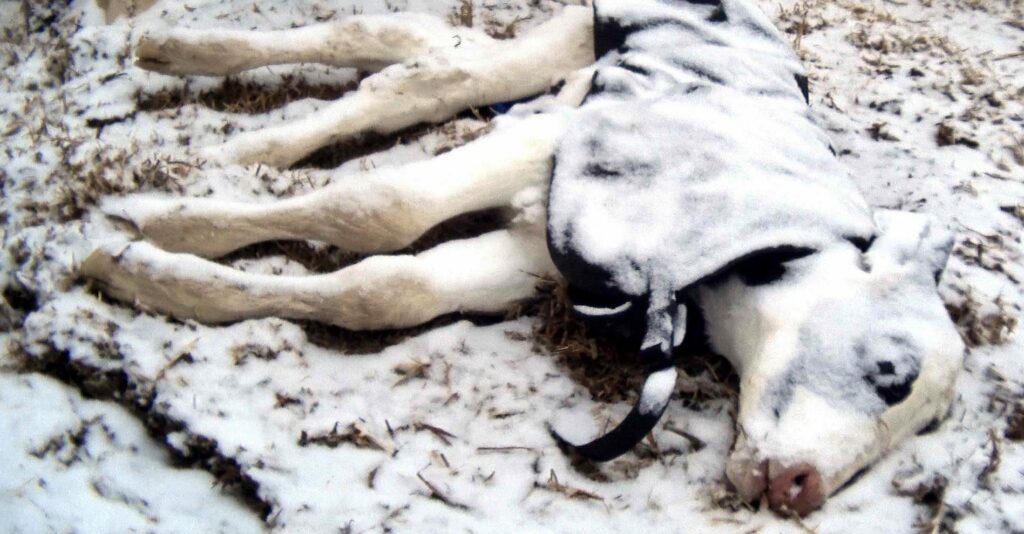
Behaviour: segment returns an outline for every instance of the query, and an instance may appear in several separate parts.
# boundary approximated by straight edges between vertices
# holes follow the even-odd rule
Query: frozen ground
[[[357,12],[425,11],[501,34],[538,24],[558,7],[554,1],[444,2],[368,0],[164,3],[134,21],[106,25],[92,2],[1,2],[0,185],[3,189],[0,324],[0,531],[238,531],[500,531],[943,532],[1024,532],[1024,346],[1013,332],[1024,300],[1021,234],[1024,204],[1024,6],[1011,0],[761,2],[793,40],[810,68],[812,105],[829,127],[837,149],[873,205],[932,212],[959,230],[958,245],[943,282],[942,290],[971,347],[951,415],[938,429],[899,446],[864,476],[801,522],[734,505],[724,486],[723,464],[732,436],[730,398],[687,404],[674,400],[659,428],[657,450],[628,455],[592,473],[577,472],[552,443],[545,426],[554,415],[590,421],[620,418],[628,405],[598,403],[552,356],[532,346],[530,317],[481,327],[465,321],[440,326],[373,354],[336,348],[358,346],[335,332],[331,349],[310,342],[313,331],[276,318],[216,327],[174,321],[108,303],[73,278],[76,265],[99,242],[116,237],[118,230],[94,209],[102,195],[146,191],[237,199],[272,198],[316,188],[347,170],[423,158],[482,126],[469,118],[376,153],[355,158],[338,169],[202,168],[184,149],[217,143],[231,133],[311,112],[325,103],[295,95],[334,95],[357,78],[353,71],[312,66],[263,68],[237,77],[227,87],[217,78],[176,79],[132,69],[129,44],[143,28],[165,25],[282,28]],[[260,116],[232,111],[265,105],[231,98],[232,92],[251,95],[253,85],[299,87],[280,99],[291,103]],[[267,248],[234,260],[236,266],[260,272],[306,272],[307,266]]]

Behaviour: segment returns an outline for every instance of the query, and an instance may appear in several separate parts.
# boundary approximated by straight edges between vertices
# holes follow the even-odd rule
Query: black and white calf
[[[486,137],[428,161],[359,173],[310,195],[259,205],[136,196],[106,201],[104,212],[129,222],[150,242],[102,243],[81,267],[113,296],[179,317],[217,323],[269,315],[314,319],[354,329],[405,328],[454,311],[497,312],[534,295],[535,274],[564,275],[582,315],[638,325],[637,348],[652,371],[624,423],[600,439],[575,447],[584,456],[603,461],[624,453],[653,428],[668,403],[677,377],[670,356],[687,335],[706,336],[712,348],[729,358],[742,380],[736,441],[726,474],[745,499],[766,497],[772,508],[806,514],[884,451],[947,412],[964,347],[935,290],[953,238],[924,215],[870,210],[842,168],[807,105],[807,80],[797,59],[769,20],[747,0],[600,0],[594,10],[572,7],[518,40],[504,42],[460,29],[457,43],[445,23],[417,15],[368,16],[281,32],[175,31],[143,38],[138,50],[140,66],[169,73],[226,74],[261,65],[308,60],[380,71],[313,118],[246,134],[203,153],[223,163],[289,165],[320,146],[366,132],[389,133],[416,123],[441,121],[468,107],[523,99],[563,81],[560,92],[513,108]],[[433,226],[458,214],[505,205],[519,213],[508,229],[444,244],[417,255],[374,256],[336,273],[305,277],[251,275],[204,260],[252,243],[272,239],[319,239],[359,253],[400,250]],[[690,314],[702,314],[705,332],[685,332]]]

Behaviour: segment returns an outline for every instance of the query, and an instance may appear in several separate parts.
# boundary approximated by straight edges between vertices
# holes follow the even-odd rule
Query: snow
[[[250,532],[262,528],[260,515],[200,468],[174,468],[171,454],[213,452],[236,462],[270,512],[263,525],[270,530],[326,530],[629,531],[916,532],[922,527],[969,533],[1024,531],[1024,443],[1010,438],[1009,421],[1024,394],[1024,347],[998,317],[1019,318],[1021,302],[1020,219],[1000,208],[1020,205],[1023,167],[1014,159],[1012,135],[1020,136],[1024,63],[1018,53],[1020,13],[1001,3],[852,1],[759,3],[798,46],[811,80],[812,109],[870,205],[928,212],[960,232],[941,289],[947,303],[975,311],[960,315],[964,334],[1003,332],[969,349],[949,418],[934,432],[898,443],[862,477],[801,522],[732,505],[724,483],[725,460],[733,440],[733,399],[671,403],[656,432],[659,457],[631,454],[600,468],[601,481],[577,472],[552,442],[545,425],[570,418],[582,440],[625,415],[629,403],[598,403],[551,357],[532,348],[532,318],[481,326],[459,321],[409,338],[377,354],[349,354],[315,345],[298,324],[264,318],[218,327],[179,322],[107,302],[74,281],[73,272],[95,244],[124,237],[97,208],[94,190],[264,201],[329,184],[354,170],[426,158],[446,140],[437,133],[328,171],[180,165],[194,149],[223,142],[229,134],[322,110],[324,102],[306,98],[258,117],[193,105],[140,111],[133,95],[169,88],[192,95],[220,86],[219,78],[175,78],[132,69],[126,53],[145,25],[281,29],[351,12],[384,13],[390,8],[447,16],[457,2],[336,0],[299,2],[162,2],[137,21],[102,25],[102,15],[90,1],[38,8],[26,37],[20,2],[2,2],[0,99],[3,243],[0,267],[4,319],[13,318],[0,359],[0,472],[4,473],[0,530],[126,530]],[[85,400],[76,390],[90,386],[54,372],[67,383],[21,370],[25,360],[48,369],[123,372],[150,414],[182,424],[165,436],[149,436],[117,395]],[[550,18],[555,2],[475,3],[475,23],[486,30],[523,17],[519,32]],[[356,80],[354,71],[303,64],[256,69],[236,78],[273,88],[286,76],[341,85]],[[980,146],[936,144],[938,123],[950,123]],[[247,260],[260,273],[290,261],[279,255]],[[57,437],[53,450],[39,459],[31,453]],[[698,438],[704,447],[665,429],[671,427]],[[86,126],[87,120],[116,120],[101,129]],[[88,428],[82,445],[67,440]],[[153,168],[170,175],[163,183]]]
[[[651,374],[645,382],[640,395],[640,401],[638,407],[641,414],[649,414],[660,413],[667,404],[675,388],[677,376],[677,372],[674,367],[670,367]]]
[[[0,454],[3,458],[4,475],[0,481],[0,514],[5,532],[37,532],[44,528],[52,531],[109,532],[111,528],[127,531],[185,532],[199,530],[206,532],[255,532],[263,529],[261,522],[240,503],[221,494],[212,475],[200,470],[174,468],[168,451],[147,435],[141,423],[125,410],[109,403],[83,399],[74,389],[51,378],[35,374],[5,374],[0,375]]]

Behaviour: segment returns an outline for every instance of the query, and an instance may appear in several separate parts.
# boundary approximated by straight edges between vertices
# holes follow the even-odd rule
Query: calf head
[[[882,211],[875,215],[880,234],[864,251],[846,240],[818,250],[772,251],[752,255],[695,288],[693,296],[704,315],[709,344],[732,362],[741,380],[736,442],[727,466],[727,476],[742,497],[752,501],[764,495],[774,509],[805,514],[819,507],[826,498],[891,447],[945,414],[952,399],[955,377],[961,365],[964,346],[935,288],[952,244],[952,236],[925,216],[901,212]]]

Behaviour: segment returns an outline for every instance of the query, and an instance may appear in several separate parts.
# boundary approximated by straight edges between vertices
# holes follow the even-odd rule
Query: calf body
[[[395,61],[317,117],[264,131],[251,132],[215,151],[221,163],[289,164],[321,145],[370,130],[385,132],[416,122],[442,120],[468,106],[519,98],[564,80],[561,92],[515,108],[485,137],[426,162],[358,174],[313,194],[259,206],[161,198],[110,200],[104,209],[165,250],[139,243],[104,243],[81,269],[121,299],[181,317],[217,322],[269,315],[310,318],[358,329],[406,327],[452,311],[498,312],[534,294],[533,276],[562,274],[577,297],[578,313],[638,324],[637,349],[652,371],[631,414],[613,432],[575,449],[586,457],[605,461],[626,451],[654,427],[674,388],[673,350],[687,335],[706,336],[712,347],[730,359],[742,379],[736,443],[726,474],[745,499],[765,497],[775,509],[808,513],[860,469],[947,409],[963,348],[934,288],[951,244],[951,235],[923,216],[870,211],[838,162],[806,105],[807,83],[798,61],[768,20],[746,0],[642,1],[603,0],[594,11],[572,7],[514,43],[498,43],[482,35],[446,45],[447,26],[414,18],[352,19],[336,26],[298,29],[286,55],[278,49],[288,35],[275,35],[269,43],[258,34],[178,31],[142,39],[140,65],[174,73],[210,73],[202,52],[242,40],[249,56],[224,63],[250,67],[296,57],[373,68]],[[469,210],[510,206],[518,213],[509,229],[440,246],[415,256],[373,257],[336,273],[311,277],[271,277],[243,273],[203,260],[266,239],[320,239],[357,252],[400,250],[436,223]],[[345,40],[344,54],[320,50],[307,37],[332,32],[363,32],[375,38]],[[700,313],[708,331],[686,332],[687,317]]]

